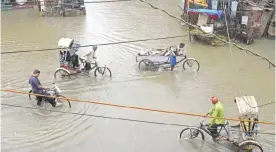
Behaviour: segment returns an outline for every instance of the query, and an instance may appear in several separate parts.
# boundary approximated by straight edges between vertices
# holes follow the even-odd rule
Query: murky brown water
[[[112,80],[83,76],[74,77],[71,81],[57,82],[65,96],[87,100],[97,100],[111,103],[195,113],[206,113],[211,106],[209,96],[218,95],[225,107],[226,117],[238,117],[237,108],[233,101],[234,97],[245,95],[254,95],[260,104],[271,100],[275,101],[274,90],[274,70],[269,70],[266,62],[234,48],[232,58],[227,46],[218,48],[196,43],[190,43],[187,38],[180,38],[104,46],[99,47],[98,58],[101,64],[105,64],[109,66],[114,74]],[[235,150],[225,143],[219,145],[208,139],[203,147],[199,147],[193,144],[179,141],[177,137],[183,127],[168,126],[115,120],[45,111],[4,106],[2,104],[2,151],[9,151],[88,151],[141,151],[176,152],[219,151],[223,152]],[[137,1],[127,2],[92,4],[86,4],[87,17],[45,18],[40,18],[38,13],[32,10],[19,10],[2,12],[2,33],[1,37],[2,51],[10,51],[48,48],[57,47],[57,41],[62,37],[72,37],[84,45],[150,38],[183,35],[187,33],[186,29],[177,21],[160,11],[151,9],[148,5]],[[8,89],[29,90],[28,79],[33,69],[37,68],[41,70],[40,80],[44,84],[50,84],[53,80],[53,74],[58,65],[57,51],[39,52],[1,55],[1,81],[2,88]],[[202,66],[198,73],[183,72],[182,68],[178,68],[173,72],[166,71],[153,73],[140,72],[135,61],[135,56],[141,49],[154,47],[158,48],[177,44],[183,40],[188,46],[189,56],[197,59]],[[162,122],[195,125],[199,124],[200,118],[194,117],[164,114],[73,102],[71,112]],[[248,47],[268,57],[274,61],[274,40],[261,40]],[[11,94],[2,92],[2,103],[35,107],[35,102],[28,100],[27,96]],[[177,1],[163,1],[151,1],[156,5],[164,8],[174,15],[179,16],[180,12]],[[260,108],[260,120],[265,121],[275,121],[275,104]],[[274,140],[275,136],[260,135],[259,140],[266,152],[275,150]],[[276,129],[272,126],[262,125],[261,128],[272,132]],[[83,52],[89,48],[82,48]]]

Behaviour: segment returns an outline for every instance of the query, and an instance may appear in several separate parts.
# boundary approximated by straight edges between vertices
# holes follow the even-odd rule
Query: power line
[[[269,67],[271,70],[271,66],[275,68],[275,64],[270,61],[270,60],[265,57],[254,52],[248,49],[244,48],[240,46],[235,43],[232,43],[222,39],[217,36],[217,34],[214,34],[215,38],[225,43],[233,45],[237,48],[244,51],[248,54],[250,54],[258,57],[268,62],[269,63]],[[150,3],[144,0],[138,0],[140,1],[147,4],[154,9],[160,10],[167,14],[169,16],[173,18],[177,19],[194,28],[198,29],[204,33],[207,34],[206,32],[202,30],[199,26],[191,24],[192,23],[187,22],[184,20],[180,18],[174,16],[169,13],[165,10],[157,7]]]
[[[164,125],[169,126],[186,127],[194,127],[196,126],[180,124],[176,124],[160,122],[149,121],[133,119],[123,118],[117,117],[113,117],[97,115],[83,113],[69,112],[60,111],[45,109],[38,109],[40,110],[52,112],[54,112],[66,114],[79,115],[83,116],[94,117],[106,119],[120,120],[123,121],[136,122],[149,124]],[[5,105],[6,106],[20,108],[33,109],[37,109],[39,108],[23,106],[7,104],[1,103],[1,105]],[[275,135],[276,135],[275,133],[258,132],[258,134]],[[237,130],[227,130],[230,131],[235,131]],[[237,131],[239,132],[246,132],[244,131]]]
[[[97,46],[114,45],[119,44],[130,43],[146,41],[157,40],[168,39],[179,38],[188,36],[190,35],[183,35],[179,36],[175,36],[165,37],[154,38],[142,39],[137,40],[123,41],[117,42],[103,43],[95,44],[83,45],[79,47],[88,47]],[[60,48],[49,48],[47,49],[28,50],[15,51],[9,52],[1,52],[1,54],[6,54],[23,53],[30,52],[47,51],[57,50],[62,49]],[[70,48],[61,48],[63,49],[68,49]],[[72,48],[74,48],[73,46]]]

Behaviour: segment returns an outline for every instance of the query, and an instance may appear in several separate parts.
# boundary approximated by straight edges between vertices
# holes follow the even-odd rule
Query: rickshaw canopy
[[[75,54],[79,49],[80,48],[80,44],[74,43],[73,42],[71,49],[69,51],[71,55]]]
[[[61,48],[70,48],[72,45],[74,41],[74,39],[70,38],[61,38],[58,42],[58,47]]]
[[[244,96],[240,97],[236,97],[235,99],[238,109],[240,116],[240,118],[246,119],[253,118],[258,118],[258,107],[257,102],[254,96]]]

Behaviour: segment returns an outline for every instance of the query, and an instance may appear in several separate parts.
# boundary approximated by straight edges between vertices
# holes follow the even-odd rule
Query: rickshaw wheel
[[[186,128],[184,129],[180,132],[179,137],[181,139],[185,139],[189,138],[191,140],[198,137],[202,140],[206,139],[205,138],[204,133],[200,130],[196,128]],[[185,138],[183,138],[184,134],[185,133],[190,133],[188,134],[190,135]]]
[[[200,68],[200,65],[198,61],[194,59],[189,58],[185,60],[183,64],[183,69],[186,70],[193,68],[196,69],[194,71],[198,72]]]
[[[95,77],[99,74],[103,76],[104,75],[106,74],[104,73],[108,73],[109,77],[112,77],[112,73],[110,69],[107,67],[97,67],[94,72],[94,75]]]
[[[263,150],[261,146],[255,143],[249,142],[248,142],[240,146],[239,147],[239,151],[237,152],[253,152],[253,150],[257,152],[263,152]]]
[[[148,59],[144,59],[140,61],[139,64],[139,70],[140,70],[144,67],[142,66],[144,63],[144,66],[146,69],[147,70],[153,71],[154,69],[154,63]]]
[[[54,77],[55,79],[59,78],[63,79],[66,78],[71,79],[70,72],[69,74],[66,70],[62,69],[60,69],[56,70],[56,72],[54,73]],[[60,73],[60,77],[59,75]]]

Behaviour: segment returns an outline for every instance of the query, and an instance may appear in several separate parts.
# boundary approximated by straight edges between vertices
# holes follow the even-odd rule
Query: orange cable
[[[219,117],[207,116],[202,114],[198,114],[182,112],[178,112],[165,110],[161,110],[148,108],[139,107],[131,106],[122,105],[107,103],[103,102],[99,102],[93,101],[83,100],[71,98],[57,97],[49,96],[38,94],[29,93],[20,91],[12,90],[1,89],[1,91],[13,93],[20,94],[25,94],[38,96],[45,97],[55,98],[60,99],[64,99],[77,102],[81,102],[97,104],[101,105],[117,107],[124,108],[140,110],[149,111],[164,113],[175,114],[181,115],[194,116],[200,117],[215,118],[221,118]],[[225,118],[227,117],[223,118],[226,120],[235,121],[252,122],[255,122],[253,121],[246,120],[235,118]],[[263,124],[276,125],[274,122],[268,122],[258,121],[258,123]]]

